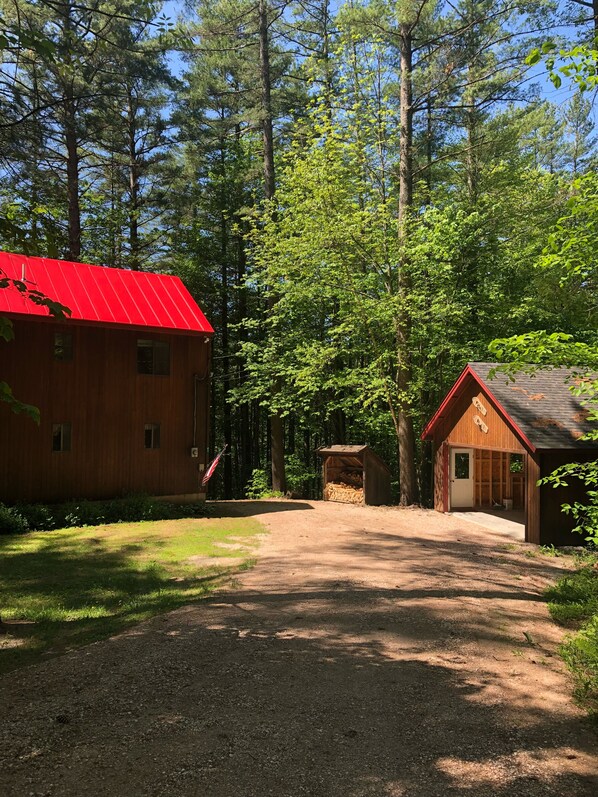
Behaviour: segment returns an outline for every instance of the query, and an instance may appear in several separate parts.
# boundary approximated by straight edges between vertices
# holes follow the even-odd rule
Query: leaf
[[[536,48],[526,57],[525,62],[527,65],[532,66],[538,63],[541,59],[541,55],[540,50]]]
[[[40,421],[40,417],[39,410],[33,406],[20,401],[14,397],[12,390],[6,382],[0,380],[0,401],[7,403],[15,414],[25,414],[38,424]]]
[[[0,338],[6,341],[14,340],[14,332],[12,322],[8,319],[4,317],[0,317]]]

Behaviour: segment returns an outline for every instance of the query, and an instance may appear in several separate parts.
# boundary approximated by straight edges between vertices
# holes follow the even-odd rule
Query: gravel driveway
[[[257,567],[240,575],[238,589],[156,619],[119,636],[1,678],[0,793],[5,797],[36,795],[212,797],[334,797],[389,796],[596,797],[598,792],[597,736],[585,717],[570,701],[570,684],[555,650],[561,632],[550,621],[540,594],[547,582],[559,575],[563,560],[524,554],[533,550],[465,521],[422,510],[364,508],[318,502],[274,502],[217,503],[216,513],[254,516],[271,531],[263,538]]]

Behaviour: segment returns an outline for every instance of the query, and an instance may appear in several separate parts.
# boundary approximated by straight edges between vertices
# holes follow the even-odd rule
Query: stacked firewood
[[[363,487],[363,474],[359,471],[342,471],[339,475],[335,481],[335,483],[342,484],[349,486],[358,487]]]
[[[363,478],[361,472],[350,471],[346,471],[340,473],[334,482],[330,482],[325,486],[324,493],[325,500],[356,504],[360,504],[364,503]]]

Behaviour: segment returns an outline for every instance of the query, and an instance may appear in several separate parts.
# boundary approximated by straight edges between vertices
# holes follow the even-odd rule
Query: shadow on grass
[[[129,556],[138,550],[138,546],[126,545],[116,551],[99,550],[95,539],[88,540],[89,551],[76,550],[80,542],[63,538],[54,541],[50,538],[37,550],[19,551],[14,538],[0,539],[0,614],[3,620],[0,642],[0,673],[36,660],[41,655],[52,655],[117,633],[135,623],[203,598],[227,578],[244,569],[244,565],[228,567],[225,559],[200,569],[182,565],[176,568],[182,574],[173,578],[172,570],[154,562],[147,564],[137,562]]]

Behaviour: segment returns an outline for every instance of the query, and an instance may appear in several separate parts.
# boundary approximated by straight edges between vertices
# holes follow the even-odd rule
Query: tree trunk
[[[268,11],[266,0],[259,0],[258,10],[259,22],[259,50],[261,93],[261,103],[263,150],[263,163],[265,195],[266,199],[271,199],[275,192],[275,180],[272,113],[271,100],[271,81],[269,55]],[[272,490],[284,493],[286,490],[286,484],[284,454],[284,428],[282,418],[279,413],[275,413],[269,418],[272,470]],[[275,300],[271,295],[269,299],[269,307],[273,307]],[[277,385],[273,384],[273,394],[277,392]]]
[[[66,153],[67,192],[68,214],[68,256],[70,260],[79,260],[81,248],[81,225],[79,195],[79,158],[75,99],[72,80],[67,73],[64,88],[64,130]],[[63,13],[63,31],[68,53],[68,46],[73,28],[70,4],[66,4]],[[67,55],[67,65],[72,69],[70,61],[70,55]]]
[[[274,196],[275,188],[273,133],[271,98],[271,83],[269,49],[268,14],[267,0],[259,0],[259,47],[261,94],[261,102],[263,149],[263,163],[265,190],[266,199],[270,199]]]
[[[68,98],[65,102],[65,140],[67,155],[66,169],[67,173],[68,228],[68,256],[70,260],[79,261],[81,248],[81,226],[79,196],[79,157],[75,118],[74,105],[72,98]]]
[[[222,368],[222,415],[224,443],[228,445],[230,450],[232,439],[231,406],[227,399],[230,388],[229,335],[228,320],[228,306],[229,302],[228,279],[228,233],[226,213],[223,202],[223,206],[220,215],[221,258],[221,312]],[[230,499],[232,495],[232,461],[231,456],[224,456],[223,471],[224,488],[223,495],[225,499]],[[224,144],[220,149],[222,176],[224,181],[226,172]]]
[[[401,256],[398,291],[403,300],[402,304],[401,315],[397,320],[396,339],[397,343],[397,387],[399,395],[398,428],[400,499],[400,505],[409,505],[417,502],[418,495],[415,462],[415,437],[410,405],[406,397],[412,381],[411,361],[409,349],[410,323],[407,311],[409,280],[406,271],[407,261],[404,248],[406,242],[408,214],[413,202],[413,176],[412,153],[413,123],[412,92],[412,69],[413,47],[411,26],[404,23],[400,27],[400,71],[401,77],[400,100],[400,144],[399,203],[398,218],[402,252]]]
[[[129,210],[129,264],[132,270],[140,270],[139,238],[139,168],[136,141],[137,130],[135,101],[131,90],[128,90],[128,122],[129,190],[130,197]]]

